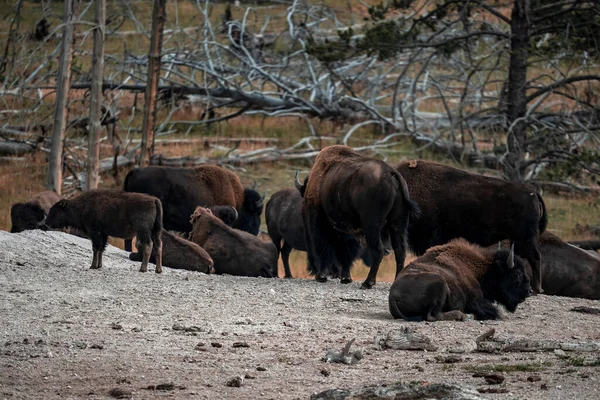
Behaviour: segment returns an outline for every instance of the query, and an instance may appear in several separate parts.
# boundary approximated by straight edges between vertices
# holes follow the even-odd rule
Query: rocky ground
[[[592,348],[600,343],[600,316],[569,311],[576,306],[600,308],[600,302],[540,295],[529,299],[513,314],[505,313],[502,321],[411,323],[392,320],[387,308],[388,283],[378,283],[372,291],[359,290],[359,282],[343,286],[336,280],[322,285],[310,280],[257,279],[207,275],[165,268],[163,275],[138,273],[139,264],[129,261],[125,252],[111,246],[106,250],[103,270],[91,270],[91,242],[65,233],[32,231],[14,235],[0,230],[0,398],[187,398],[301,399],[331,388],[357,388],[367,385],[403,382],[450,383],[477,391],[483,398],[568,399],[600,399],[600,351],[555,351],[483,353],[475,351],[477,337],[494,327],[497,338],[579,343]],[[387,334],[405,327],[430,339],[435,351],[388,350],[381,346]],[[327,363],[321,360],[330,349],[338,351],[351,339],[356,338],[350,352],[361,349],[362,357],[356,364]]]

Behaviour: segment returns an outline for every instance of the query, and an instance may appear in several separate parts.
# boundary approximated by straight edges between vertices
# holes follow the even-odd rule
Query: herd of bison
[[[277,277],[278,258],[281,253],[286,278],[292,278],[288,256],[293,249],[307,251],[307,268],[319,283],[337,277],[343,283],[352,282],[350,268],[359,256],[371,270],[361,288],[371,288],[376,282],[377,271],[384,255],[393,250],[396,264],[396,279],[389,292],[389,310],[394,317],[413,321],[464,320],[468,313],[478,319],[496,319],[499,313],[494,303],[499,303],[512,313],[528,296],[538,293],[600,300],[600,239],[567,243],[547,231],[548,216],[542,195],[533,186],[475,174],[434,162],[414,160],[391,166],[384,161],[364,156],[348,147],[336,145],[325,148],[319,153],[308,176],[301,182],[296,173],[295,188],[282,189],[271,196],[265,207],[265,197],[252,188],[244,188],[236,174],[219,166],[207,165],[190,168],[150,167],[134,169],[127,174],[123,190],[98,189],[84,192],[72,199],[64,199],[53,192],[42,192],[25,203],[14,204],[11,209],[12,232],[34,229],[64,229],[91,239],[93,250],[92,269],[101,268],[103,253],[109,236],[125,239],[125,249],[131,251],[134,236],[138,252],[130,253],[130,260],[141,261],[140,271],[146,272],[150,261],[155,264],[157,273],[162,272],[162,266],[212,273],[260,277]],[[258,239],[263,207],[271,243]],[[419,257],[404,267],[405,253],[409,249]]]

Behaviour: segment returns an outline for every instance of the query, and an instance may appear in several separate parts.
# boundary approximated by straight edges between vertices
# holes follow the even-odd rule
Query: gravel
[[[600,307],[600,301],[544,296],[531,297],[513,314],[505,312],[501,321],[411,323],[393,320],[386,307],[390,283],[378,283],[373,290],[359,290],[360,282],[344,285],[335,280],[322,284],[302,279],[293,280],[218,276],[164,268],[164,274],[138,273],[139,264],[129,260],[126,252],[109,245],[104,256],[104,268],[90,271],[92,251],[90,241],[60,232],[27,231],[16,235],[0,230],[0,398],[160,398],[169,397],[281,399],[305,398],[324,390],[406,382],[450,383],[483,392],[486,398],[499,399],[600,398],[600,353],[567,352],[560,356],[552,352],[486,354],[474,352],[475,338],[494,327],[497,337],[586,342],[600,342],[600,316],[569,311],[575,307]],[[374,339],[406,326],[430,338],[437,351],[417,351],[384,349]],[[339,352],[349,340],[356,338],[351,350],[362,350],[362,359],[353,365],[321,361],[330,349]],[[484,376],[499,375],[490,387]]]

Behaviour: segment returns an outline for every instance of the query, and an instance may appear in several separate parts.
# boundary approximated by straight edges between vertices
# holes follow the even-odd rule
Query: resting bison
[[[47,225],[52,228],[61,228],[72,227],[82,232],[90,237],[93,245],[93,258],[91,269],[97,269],[102,267],[102,255],[107,243],[108,236],[123,238],[129,238],[136,236],[142,250],[143,256],[140,272],[146,272],[153,245],[156,256],[156,273],[162,273],[162,244],[161,237],[163,210],[159,199],[144,194],[128,193],[119,190],[97,189],[83,193],[71,200],[60,200],[51,208],[46,221]]]
[[[324,148],[316,158],[306,184],[302,211],[309,263],[315,266],[317,281],[324,282],[336,262],[341,266],[342,283],[351,283],[350,268],[360,249],[359,237],[364,236],[367,248],[372,258],[372,265],[366,280],[362,284],[362,288],[370,288],[376,283],[376,277],[383,255],[382,232],[389,234],[395,255],[397,274],[404,266],[406,244],[405,239],[409,216],[419,213],[417,205],[410,200],[405,182],[399,173],[383,161],[363,156],[346,146],[337,145]]]
[[[283,189],[273,194],[267,203],[265,209],[265,215],[268,232],[269,237],[281,255],[284,267],[286,278],[292,278],[292,275],[289,264],[289,256],[293,248],[302,251],[306,251],[305,235],[302,217],[302,209],[303,199],[298,189]],[[370,267],[372,263],[370,251],[362,249],[361,256],[365,265]],[[383,240],[386,254],[389,253],[389,240]],[[309,264],[308,269],[311,274],[315,274],[316,272],[313,266]]]
[[[61,199],[61,196],[52,191],[45,191],[36,195],[28,201],[24,203],[17,203],[11,206],[11,223],[12,221],[11,233],[17,233],[25,230],[38,229],[46,230],[45,220],[50,209],[53,205]]]
[[[127,175],[124,182],[124,191],[129,192],[147,193],[154,196],[161,200],[164,208],[164,226],[166,230],[172,230],[182,232],[190,232],[192,227],[188,219],[197,206],[229,205],[235,207],[238,213],[237,221],[234,227],[254,234],[258,234],[264,199],[254,189],[244,189],[237,175],[230,171],[215,165],[205,165],[192,168],[151,167],[133,169]],[[131,241],[125,241],[126,250],[131,251]]]
[[[439,320],[464,320],[466,313],[471,313],[481,320],[498,318],[498,309],[491,303],[496,301],[506,307],[510,312],[514,312],[519,304],[527,298],[531,290],[529,278],[526,273],[526,261],[515,256],[513,250],[500,249],[492,247],[484,248],[460,238],[443,245],[431,248],[423,255],[406,266],[396,278],[390,289],[389,298],[389,309],[394,318],[434,321]]]
[[[261,277],[277,277],[277,252],[273,244],[262,241],[252,234],[231,228],[213,215],[209,208],[197,207],[191,218],[193,228],[189,239],[204,248],[214,261],[215,273],[243,276]]]
[[[181,269],[206,273],[214,272],[213,266],[214,262],[208,253],[201,247],[194,243],[184,239],[168,231],[162,230],[162,265],[175,269]],[[130,260],[135,261],[142,261],[143,257],[139,252],[129,253]],[[149,261],[156,264],[155,251],[152,251]]]
[[[555,235],[547,231],[539,236],[538,241],[542,259],[542,281],[544,294],[600,300],[600,255],[594,251],[587,251],[565,242]]]
[[[413,252],[418,255],[424,254],[428,248],[446,243],[455,238],[461,237],[483,246],[489,246],[505,239],[509,239],[515,243],[516,254],[527,259],[534,269],[532,284],[534,292],[541,293],[541,260],[536,238],[538,234],[545,231],[548,220],[544,201],[535,188],[528,185],[470,173],[451,167],[431,162],[415,160],[398,164],[397,169],[405,180],[412,199],[419,204],[422,212],[419,218],[412,219],[408,229],[408,243]]]

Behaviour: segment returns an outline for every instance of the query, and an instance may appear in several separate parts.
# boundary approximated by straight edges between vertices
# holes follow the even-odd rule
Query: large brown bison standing
[[[477,175],[444,165],[420,160],[399,163],[397,169],[405,180],[412,200],[416,201],[422,211],[420,217],[412,219],[408,229],[408,242],[411,249],[417,255],[424,254],[428,248],[446,243],[455,238],[461,237],[483,246],[489,246],[502,240],[509,239],[514,242],[516,254],[527,259],[533,267],[533,278],[532,285],[535,292],[541,293],[541,263],[540,254],[537,244],[537,235],[545,231],[547,224],[547,215],[544,201],[535,188],[530,185]]]
[[[136,237],[143,254],[143,258],[140,272],[146,272],[149,259],[153,248],[156,255],[156,273],[162,273],[162,244],[161,237],[163,213],[161,203],[157,198],[143,194],[135,193],[129,193],[118,190],[104,189],[97,189],[82,193],[73,199],[59,201],[50,210],[46,222],[49,227],[58,229],[71,227],[85,234],[91,238],[93,249],[93,258],[91,269],[97,269],[102,267],[102,256],[109,236],[124,238]]]
[[[197,206],[204,206],[227,205],[235,207],[238,212],[238,217],[234,227],[256,235],[258,234],[264,199],[254,190],[249,188],[244,189],[237,175],[230,171],[215,165],[204,165],[192,168],[150,167],[134,169],[127,174],[124,183],[124,191],[129,192],[145,193],[156,197],[162,201],[164,212],[164,226],[166,230],[172,230],[182,232],[190,232],[192,228],[189,219]],[[131,251],[131,241],[126,241],[126,250]]]
[[[289,264],[289,256],[292,250],[306,251],[306,247],[304,225],[302,218],[302,211],[303,199],[301,193],[302,187],[297,187],[297,189],[283,189],[273,194],[267,203],[265,209],[265,216],[269,237],[281,255],[286,278],[292,278],[292,275]],[[370,267],[372,263],[371,254],[368,249],[362,248],[360,252],[360,256],[367,267]],[[389,253],[389,237],[383,240],[385,248],[383,252]],[[312,274],[317,274],[313,265],[308,264],[308,271]],[[334,277],[338,271],[333,271]]]
[[[260,277],[277,277],[277,253],[274,244],[262,241],[256,236],[230,227],[213,215],[209,208],[197,207],[191,217],[193,228],[189,239],[206,250],[213,260],[215,273],[243,276]]]
[[[13,204],[11,208],[11,220],[12,224],[11,229],[11,233],[17,233],[25,230],[38,229],[46,230],[45,220],[50,209],[53,205],[61,199],[60,195],[53,191],[45,191],[36,195],[26,202]]]
[[[303,217],[309,263],[315,266],[317,281],[326,281],[333,266],[339,262],[343,284],[351,282],[350,268],[360,249],[359,237],[363,236],[373,261],[367,279],[362,283],[362,288],[371,288],[376,282],[376,277],[384,252],[382,241],[382,231],[389,233],[396,260],[397,274],[403,268],[406,248],[406,231],[410,216],[418,213],[418,207],[410,200],[405,182],[397,171],[382,161],[363,156],[349,147],[338,145],[325,148],[317,156],[305,187],[302,213]]]
[[[512,250],[489,247],[484,248],[460,238],[443,245],[431,248],[423,255],[406,266],[396,278],[390,289],[389,298],[389,309],[394,318],[434,321],[439,320],[465,320],[465,313],[473,313],[478,320],[497,319],[499,310],[493,305],[494,301],[504,305],[510,312],[514,312],[519,304],[527,298],[531,290],[529,278],[526,273],[527,263],[522,259],[515,256]]]

